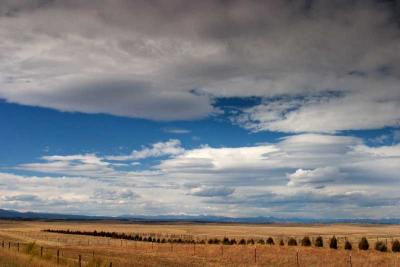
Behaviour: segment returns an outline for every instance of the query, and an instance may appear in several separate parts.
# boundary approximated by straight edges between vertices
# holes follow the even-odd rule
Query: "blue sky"
[[[226,1],[210,0],[194,3],[151,1],[74,1],[20,0],[0,3],[0,138],[0,208],[32,211],[103,215],[135,214],[156,215],[166,214],[346,218],[400,217],[400,179],[400,50],[399,7],[395,1]]]
[[[235,147],[252,146],[262,143],[277,143],[280,138],[290,135],[286,133],[265,131],[259,132],[252,132],[232,123],[226,113],[220,115],[192,121],[176,121],[164,122],[115,116],[103,114],[90,114],[65,112],[49,109],[7,103],[3,101],[0,105],[0,118],[6,127],[0,132],[1,148],[1,165],[3,169],[12,169],[15,165],[33,162],[45,155],[63,155],[92,153],[101,155],[120,154],[128,154],[133,150],[138,150],[144,146],[173,139],[179,139],[186,149],[195,148],[205,144],[214,147]],[[339,134],[359,137],[370,146],[377,146],[392,145],[398,142],[397,129],[392,127],[386,127],[381,129],[344,131]],[[229,110],[247,107],[250,102],[246,99],[222,99],[218,101],[218,108]]]
[[[0,105],[1,111],[1,119],[7,127],[1,132],[1,144],[4,149],[0,152],[3,166],[13,166],[17,164],[26,163],[45,155],[60,154],[77,154],[94,153],[103,155],[112,154],[126,154],[135,149],[140,149],[142,146],[171,139],[179,139],[188,148],[195,148],[203,144],[218,147],[230,146],[234,147],[247,146],[265,142],[273,142],[285,135],[284,133],[268,132],[253,133],[236,125],[232,124],[227,116],[223,114],[193,121],[174,121],[164,122],[140,119],[113,116],[104,114],[92,114],[61,112],[55,110],[7,103],[3,101]],[[235,105],[241,107],[246,105],[246,101],[235,100]]]

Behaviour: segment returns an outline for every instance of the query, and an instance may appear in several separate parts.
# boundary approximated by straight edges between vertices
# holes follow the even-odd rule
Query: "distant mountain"
[[[47,213],[25,212],[21,212],[13,210],[8,210],[0,209],[0,219],[29,220],[112,220],[136,222],[182,222],[205,223],[240,223],[261,224],[284,223],[293,223],[312,224],[319,223],[323,224],[334,223],[347,223],[370,224],[400,224],[400,218],[394,218],[370,219],[363,218],[343,219],[324,219],[302,218],[280,218],[267,216],[251,217],[234,217],[212,216],[201,215],[197,216],[183,215],[156,215],[152,216],[138,215],[123,215],[115,217],[109,216],[93,216],[77,215],[63,214]]]
[[[73,215],[63,214],[47,213],[25,212],[21,212],[13,210],[8,210],[0,209],[0,219],[6,219],[27,220],[40,220],[38,219],[45,220],[89,220],[104,219],[109,217],[86,216],[84,215]]]
[[[167,221],[184,222],[215,223],[239,223],[262,224],[285,223],[317,224],[342,223],[377,224],[400,224],[400,218],[394,218],[370,219],[364,218],[342,219],[325,219],[303,218],[294,217],[288,218],[283,218],[267,216],[251,217],[234,217],[212,216],[201,215],[197,216],[181,215],[169,215],[149,216],[145,216],[123,215],[115,218],[126,220],[139,221],[169,222]]]

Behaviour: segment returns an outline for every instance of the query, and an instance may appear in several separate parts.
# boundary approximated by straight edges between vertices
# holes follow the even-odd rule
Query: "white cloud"
[[[308,170],[298,169],[293,173],[287,174],[288,180],[289,178],[288,186],[305,185],[311,185],[316,187],[320,187],[327,183],[328,183],[340,180],[342,175],[338,169],[334,167],[326,167],[322,168],[317,168],[312,170]]]
[[[368,146],[357,137],[316,134],[302,134],[285,137],[273,144],[263,144],[245,147],[223,147],[219,148],[204,146],[193,149],[183,149],[178,142],[171,142],[172,147],[179,147],[179,153],[165,154],[156,149],[165,145],[153,146],[137,151],[148,151],[136,155],[168,155],[150,168],[139,171],[120,169],[103,158],[93,155],[48,156],[44,158],[47,162],[24,165],[29,170],[35,170],[46,173],[62,173],[69,177],[35,177],[14,175],[4,173],[0,174],[0,203],[2,207],[27,209],[86,212],[101,214],[120,214],[124,213],[145,214],[206,214],[236,216],[274,215],[281,216],[314,216],[318,214],[329,216],[385,216],[389,214],[400,216],[397,206],[399,202],[397,189],[400,184],[398,176],[400,172],[400,145],[373,147]],[[63,167],[51,168],[45,164],[64,163]],[[39,197],[29,205],[25,200],[31,196]],[[324,214],[326,209],[332,210],[330,214]]]
[[[152,144],[150,148],[145,147],[140,150],[134,150],[130,155],[114,156],[107,156],[106,159],[111,160],[119,161],[132,160],[137,160],[154,157],[171,156],[182,154],[184,150],[181,146],[181,142],[176,139],[171,139],[165,142],[160,142]]]
[[[41,158],[46,162],[40,163],[34,163],[22,164],[17,167],[19,169],[41,172],[50,173],[55,173],[69,175],[101,176],[108,175],[112,175],[114,171],[110,163],[106,162],[101,158],[93,154],[85,154],[81,155],[73,155],[63,156],[59,155],[47,156]]]
[[[277,144],[265,144],[256,146],[231,148],[227,147],[215,148],[204,146],[196,149],[188,150],[178,156],[162,161],[157,168],[167,172],[186,172],[193,173],[229,171],[234,175],[236,173],[252,175],[261,171],[288,168],[311,168],[324,167],[326,163],[337,165],[347,161],[343,155],[353,150],[351,148],[362,143],[360,139],[354,137],[311,134],[304,134],[285,137]]]
[[[166,128],[163,130],[167,133],[178,134],[187,134],[191,133],[191,131],[186,129],[178,128]]]
[[[247,128],[256,131],[268,130],[272,131],[291,132],[299,133],[304,132],[318,132],[333,133],[337,131],[356,129],[371,129],[382,128],[388,126],[400,126],[400,118],[397,111],[400,110],[400,103],[397,99],[391,101],[389,96],[384,102],[380,99],[365,99],[365,94],[362,100],[360,95],[353,96],[349,95],[341,97],[321,97],[317,98],[313,97],[300,100],[296,99],[288,99],[271,101],[267,101],[263,104],[250,108],[246,109],[235,121]]]

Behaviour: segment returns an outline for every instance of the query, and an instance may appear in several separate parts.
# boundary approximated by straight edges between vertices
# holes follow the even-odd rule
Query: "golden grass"
[[[0,221],[0,266],[55,266],[57,262],[57,250],[60,250],[60,266],[78,266],[78,256],[82,256],[82,266],[109,266],[111,261],[114,266],[297,266],[297,254],[299,266],[349,266],[350,254],[352,261],[352,266],[400,266],[397,253],[384,253],[373,251],[374,242],[378,239],[387,240],[390,249],[391,237],[400,237],[400,226],[372,225],[245,225],[219,224],[134,224],[114,222],[24,222]],[[320,235],[324,237],[325,248],[276,246],[262,245],[247,246],[235,245],[231,246],[190,244],[164,244],[118,240],[100,237],[56,234],[40,232],[44,229],[64,229],[87,231],[112,231],[116,232],[190,236],[196,239],[202,239],[214,237],[221,238],[225,236],[239,240],[243,238],[265,239],[269,236],[274,237],[276,244],[280,238],[286,240],[291,236],[300,239],[306,235],[312,238]],[[371,249],[367,251],[358,251],[357,242],[361,236],[368,236]],[[339,250],[333,250],[326,247],[328,238],[335,234],[339,240]],[[344,236],[352,241],[354,250],[350,252],[343,250]],[[36,247],[27,254],[26,243],[35,241]],[[14,242],[9,251],[7,242],[5,249],[1,248],[1,240]],[[16,252],[15,242],[25,243],[20,248],[20,253]],[[40,257],[39,249],[44,246],[44,256]]]

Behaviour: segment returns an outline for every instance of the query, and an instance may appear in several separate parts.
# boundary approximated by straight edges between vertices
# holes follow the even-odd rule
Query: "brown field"
[[[400,239],[400,226],[388,225],[359,225],[345,224],[323,225],[260,225],[214,224],[140,224],[113,222],[30,222],[0,221],[0,266],[57,266],[57,250],[59,253],[58,266],[79,266],[79,256],[81,256],[81,266],[110,266],[111,262],[113,267],[124,266],[303,266],[307,267],[312,266],[400,266],[399,253],[387,252],[379,252],[374,250],[374,243],[379,240],[386,242],[390,251],[392,239],[396,238]],[[189,237],[197,241],[212,238],[234,238],[238,241],[242,239],[265,239],[271,235],[277,244],[280,239],[285,240],[285,246],[255,245],[165,244],[158,243],[130,241],[100,237],[40,232],[44,229],[53,229],[91,231],[100,231],[150,235],[161,237]],[[306,247],[287,247],[286,240],[290,237],[295,237],[298,241],[306,235],[312,239],[319,235],[324,238],[324,248]],[[358,251],[358,241],[363,236],[367,236],[371,248],[367,251]],[[339,239],[339,250],[328,249],[328,240],[333,234]],[[351,252],[344,250],[343,246],[345,238],[352,242],[354,248]],[[42,256],[39,250],[43,247]]]

